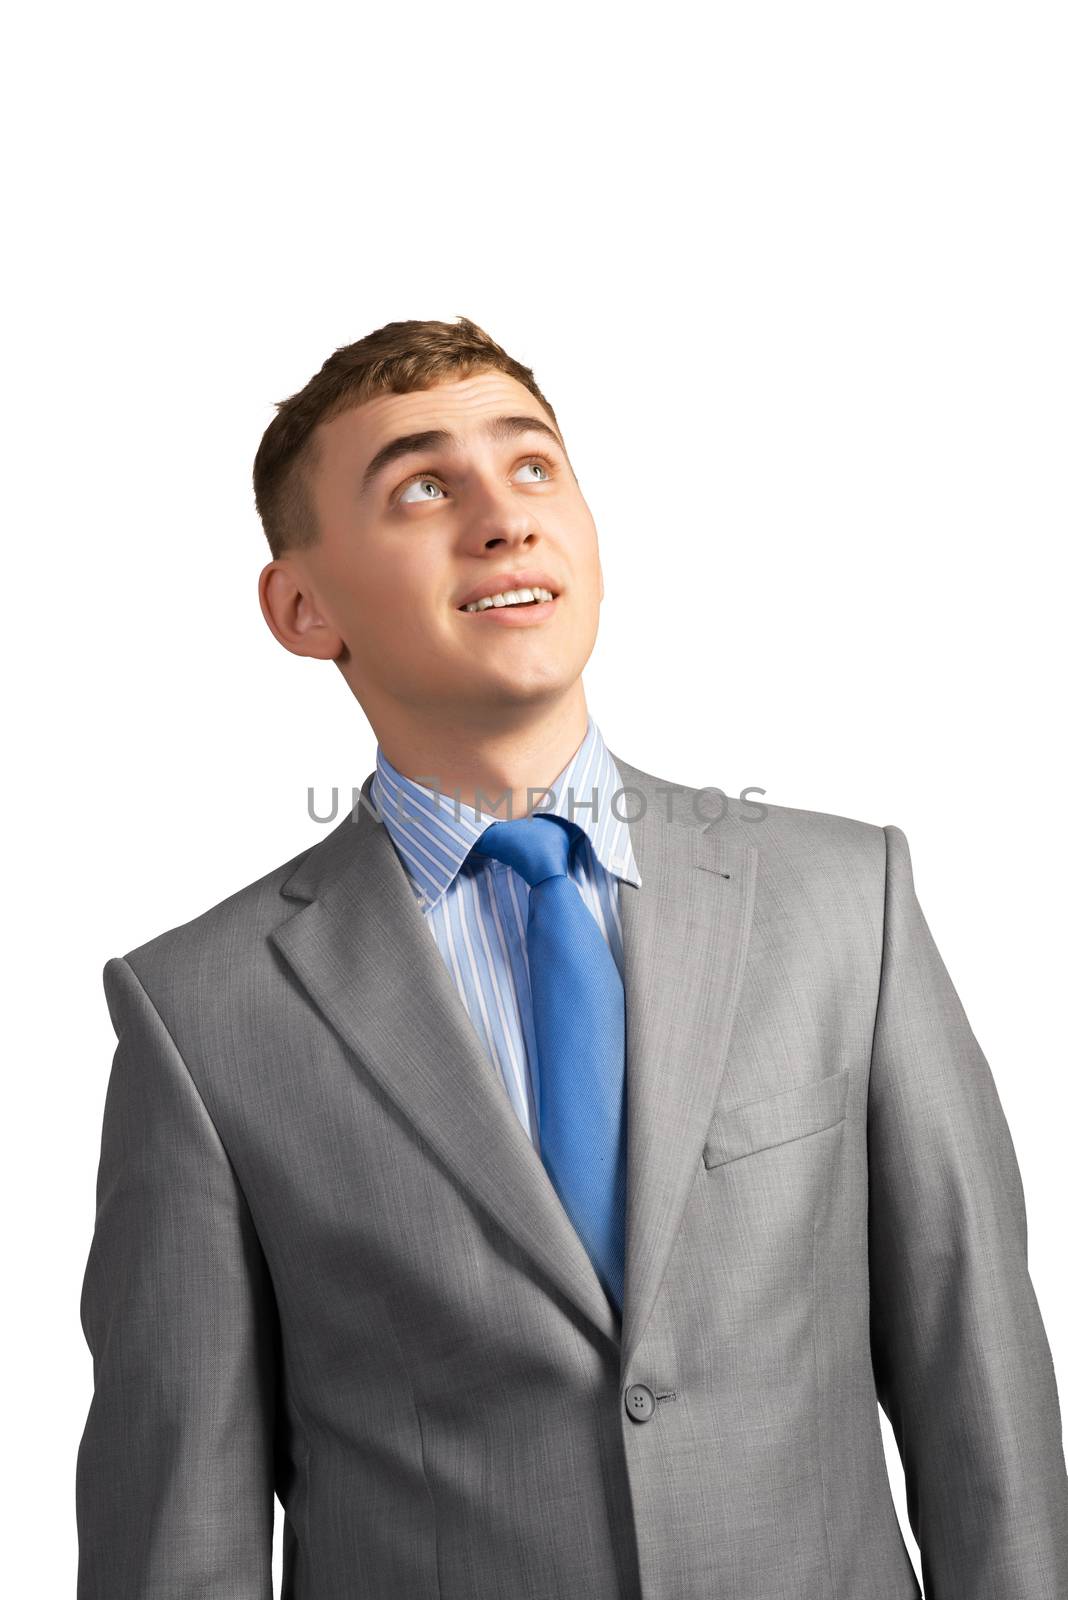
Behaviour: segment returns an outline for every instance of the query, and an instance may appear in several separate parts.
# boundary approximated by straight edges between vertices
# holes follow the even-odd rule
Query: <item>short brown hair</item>
[[[462,379],[482,370],[497,369],[517,380],[538,400],[558,428],[555,412],[535,382],[532,370],[511,357],[477,325],[461,315],[454,324],[433,319],[389,322],[356,342],[337,349],[299,392],[276,404],[276,413],[263,435],[254,460],[253,483],[256,506],[274,559],[288,550],[313,545],[320,536],[307,474],[317,460],[316,426],[380,393],[407,393]]]

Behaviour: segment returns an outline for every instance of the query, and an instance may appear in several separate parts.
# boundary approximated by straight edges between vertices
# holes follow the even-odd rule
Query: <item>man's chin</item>
[[[563,674],[559,669],[559,663],[554,663],[551,671],[506,675],[488,674],[475,685],[468,682],[456,701],[457,714],[467,723],[492,722],[512,713],[558,703],[574,689],[579,676]]]

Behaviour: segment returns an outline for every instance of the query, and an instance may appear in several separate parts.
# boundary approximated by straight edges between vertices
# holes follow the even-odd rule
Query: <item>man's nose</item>
[[[539,526],[532,506],[515,495],[515,491],[505,486],[486,485],[472,492],[467,508],[467,532],[479,544],[504,541],[509,544],[521,544],[532,534],[538,534]]]

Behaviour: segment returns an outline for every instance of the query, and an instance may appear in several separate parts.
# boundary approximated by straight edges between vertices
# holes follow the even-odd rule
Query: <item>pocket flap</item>
[[[834,1074],[715,1114],[703,1152],[703,1162],[706,1168],[711,1168],[770,1147],[820,1131],[839,1122],[845,1115],[850,1069],[846,1068]]]

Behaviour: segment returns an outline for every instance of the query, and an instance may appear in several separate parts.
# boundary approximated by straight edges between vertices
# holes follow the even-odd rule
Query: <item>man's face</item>
[[[527,388],[495,370],[411,394],[379,396],[319,426],[320,456],[312,481],[321,539],[315,546],[286,557],[313,591],[319,614],[344,644],[335,659],[373,724],[387,723],[393,708],[470,719],[533,700],[557,698],[576,684],[595,643],[603,585],[595,525],[550,418]],[[472,592],[516,587],[508,574],[530,572],[558,598],[534,607],[464,612],[460,606]],[[431,430],[446,430],[451,441],[402,449],[393,442]],[[501,418],[527,418],[528,423],[500,425]]]

